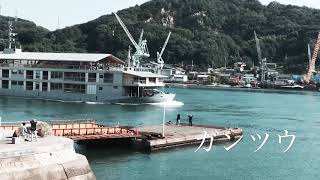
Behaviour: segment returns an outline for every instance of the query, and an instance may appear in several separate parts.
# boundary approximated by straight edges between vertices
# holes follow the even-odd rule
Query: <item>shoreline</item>
[[[231,91],[248,92],[252,92],[271,93],[283,93],[292,94],[310,93],[317,93],[320,91],[315,91],[303,89],[299,90],[293,89],[275,89],[257,88],[249,88],[231,87],[222,87],[211,85],[193,84],[189,84],[171,83],[166,83],[166,87],[180,88],[184,88],[186,89],[190,88],[191,89],[204,89],[208,90],[227,91]]]

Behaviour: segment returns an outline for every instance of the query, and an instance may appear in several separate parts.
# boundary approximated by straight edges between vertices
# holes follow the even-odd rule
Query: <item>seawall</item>
[[[76,153],[73,146],[73,140],[61,137],[48,136],[44,138],[38,138],[38,142],[21,141],[20,144],[11,144],[10,139],[2,139],[0,143],[0,179],[3,180],[75,180],[95,180],[95,177],[85,156]]]

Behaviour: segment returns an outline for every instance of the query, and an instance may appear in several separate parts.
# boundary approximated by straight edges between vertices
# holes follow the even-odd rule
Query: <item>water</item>
[[[180,148],[149,154],[112,148],[96,149],[87,149],[81,146],[77,147],[78,152],[86,155],[98,179],[122,180],[139,179],[151,179],[155,180],[166,179],[181,179],[185,180],[206,179],[277,179],[285,180],[300,179],[314,180],[319,178],[320,173],[318,169],[320,164],[320,139],[319,135],[320,125],[320,94],[311,92],[293,93],[274,93],[202,90],[190,89],[170,89],[177,93],[177,99],[183,102],[185,106],[172,106],[166,109],[167,120],[174,120],[177,113],[181,113],[182,121],[187,122],[187,114],[192,113],[194,117],[194,123],[217,125],[231,127],[239,127],[244,129],[244,139],[233,149],[229,152],[225,151],[222,145],[217,145],[209,152],[204,151],[194,152],[197,147],[190,147]],[[119,123],[125,125],[139,126],[145,124],[162,124],[162,107],[155,105],[128,106],[100,104],[67,103],[9,98],[0,98],[0,114],[4,121],[14,121],[34,118],[41,119],[59,119],[92,118],[98,119],[100,124],[113,125]],[[283,153],[289,144],[290,139],[284,139],[282,144],[278,144],[278,135],[284,135],[284,130],[288,130],[290,134],[296,135],[296,140],[288,153]],[[261,150],[256,153],[253,152],[260,146],[262,141],[253,142],[250,135],[260,134],[264,138],[264,133],[271,135]]]

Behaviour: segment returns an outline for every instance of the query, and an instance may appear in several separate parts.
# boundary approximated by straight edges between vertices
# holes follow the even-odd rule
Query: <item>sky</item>
[[[20,18],[29,20],[34,22],[38,25],[42,26],[50,30],[53,30],[70,26],[77,24],[84,23],[97,18],[103,15],[133,6],[141,4],[149,0],[0,0],[1,11],[0,14],[7,16],[17,16]],[[306,6],[320,9],[320,0],[276,0],[283,4],[290,4],[302,6]],[[273,0],[260,0],[263,4],[267,4]]]

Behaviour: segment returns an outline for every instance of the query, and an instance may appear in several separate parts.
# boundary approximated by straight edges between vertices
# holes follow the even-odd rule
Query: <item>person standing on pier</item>
[[[193,119],[193,115],[188,115],[189,125],[190,126],[194,125],[192,123]]]
[[[177,114],[176,123],[176,125],[180,125],[180,114]]]
[[[24,121],[22,124],[22,129],[21,127],[22,131],[22,136],[23,136],[25,141],[27,141],[27,137],[28,131],[26,125],[26,124]]]
[[[37,121],[34,119],[30,121],[31,127],[30,126],[31,136],[31,142],[33,142],[34,136],[36,141],[37,141],[37,130],[36,129]]]

